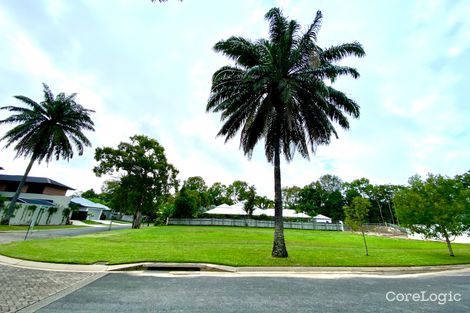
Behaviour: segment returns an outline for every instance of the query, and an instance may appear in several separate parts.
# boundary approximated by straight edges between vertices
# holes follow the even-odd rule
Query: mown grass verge
[[[136,230],[130,229],[106,232],[78,237],[26,241],[0,245],[0,254],[12,257],[30,260],[63,263],[92,264],[98,262],[113,264],[140,262],[198,262],[220,264],[235,266],[394,266],[462,264],[470,263],[470,245],[454,244],[455,257],[449,257],[445,243],[367,236],[370,256],[365,256],[362,236],[346,232],[295,230],[285,230],[285,234],[289,258],[283,259],[271,258],[271,251],[273,236],[273,229],[225,227],[179,226],[161,226]]]
[[[59,229],[76,228],[85,227],[87,226],[67,225],[47,225],[41,226],[43,225],[39,226],[34,226],[33,230],[42,230]],[[29,226],[4,225],[0,225],[0,231],[23,231],[27,230]]]

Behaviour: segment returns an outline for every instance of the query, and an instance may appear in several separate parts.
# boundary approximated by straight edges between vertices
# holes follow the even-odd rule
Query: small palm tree
[[[343,44],[324,49],[316,45],[317,34],[321,24],[322,14],[318,11],[312,25],[301,35],[300,26],[295,20],[287,21],[279,8],[273,8],[264,16],[270,23],[270,39],[260,39],[254,42],[241,37],[233,37],[216,43],[215,50],[224,54],[235,62],[235,66],[224,66],[215,72],[212,79],[211,93],[206,110],[221,113],[221,119],[224,123],[218,134],[229,140],[241,129],[240,146],[249,158],[256,144],[263,138],[265,153],[268,161],[274,164],[275,216],[275,229],[272,256],[277,257],[288,257],[284,239],[282,213],[280,153],[284,155],[287,161],[291,161],[296,150],[305,158],[309,158],[309,149],[314,153],[317,146],[321,144],[328,144],[332,135],[337,137],[334,122],[346,129],[350,128],[346,114],[356,118],[359,114],[359,106],[345,95],[325,82],[328,80],[332,82],[341,75],[350,75],[355,78],[359,77],[357,70],[350,67],[337,65],[336,62],[350,55],[361,57],[366,54],[358,42]]]
[[[44,101],[38,103],[25,96],[14,96],[29,107],[5,106],[0,109],[16,113],[3,120],[0,120],[0,125],[7,124],[18,124],[14,128],[10,129],[0,140],[6,140],[5,149],[15,143],[16,157],[30,157],[30,162],[11,201],[7,212],[2,219],[2,224],[8,224],[19,195],[34,162],[40,163],[45,160],[48,164],[54,157],[57,161],[60,158],[68,160],[74,156],[74,147],[78,150],[79,155],[83,154],[84,146],[91,146],[90,142],[81,130],[89,130],[94,131],[94,124],[88,114],[95,111],[85,109],[75,101],[76,94],[67,95],[60,93],[55,98],[47,85],[43,83],[44,91]]]

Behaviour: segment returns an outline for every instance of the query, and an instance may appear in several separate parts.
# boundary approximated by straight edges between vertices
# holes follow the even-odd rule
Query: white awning
[[[72,198],[71,201],[72,202],[79,205],[83,207],[90,208],[96,208],[104,210],[111,210],[110,208],[102,204],[93,202],[87,199],[79,197],[75,197],[77,198]]]
[[[230,206],[226,204],[222,204],[204,213],[211,214],[231,215],[246,215],[246,213],[243,209],[243,205],[241,206],[235,206],[237,205]]]
[[[240,202],[231,206],[224,204],[218,206],[204,213],[210,214],[233,215],[243,215],[241,216],[248,215],[244,209],[244,202]],[[293,210],[287,209],[283,209],[283,217],[298,218],[312,218],[304,213],[298,213]],[[274,209],[262,209],[255,207],[253,212],[253,216],[257,216],[264,215],[274,217]]]

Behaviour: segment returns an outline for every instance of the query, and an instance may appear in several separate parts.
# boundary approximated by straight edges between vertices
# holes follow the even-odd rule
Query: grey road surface
[[[109,227],[105,226],[101,227],[91,227],[69,228],[65,229],[45,230],[36,230],[28,235],[28,240],[33,239],[41,239],[50,238],[65,237],[76,236],[104,231],[108,231]],[[20,241],[24,240],[25,235],[26,231],[20,231],[18,232],[0,232],[0,244],[8,243],[15,241]],[[132,224],[127,224],[125,225],[112,225],[112,230],[116,230],[121,229],[130,228]]]
[[[470,312],[470,273],[465,274],[412,276],[406,277],[338,277],[334,278],[302,277],[275,277],[193,276],[157,276],[129,273],[109,274],[74,292],[44,307],[38,311],[42,313],[65,312],[186,312],[192,313],[207,312],[221,313],[230,312],[289,312],[457,312]]]

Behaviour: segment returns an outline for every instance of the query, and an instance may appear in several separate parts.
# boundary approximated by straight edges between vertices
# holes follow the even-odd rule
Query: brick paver
[[[0,265],[0,313],[15,312],[23,308],[33,304],[76,284],[85,279],[97,275],[96,273],[73,272],[46,271],[40,270],[26,269],[9,266]]]

